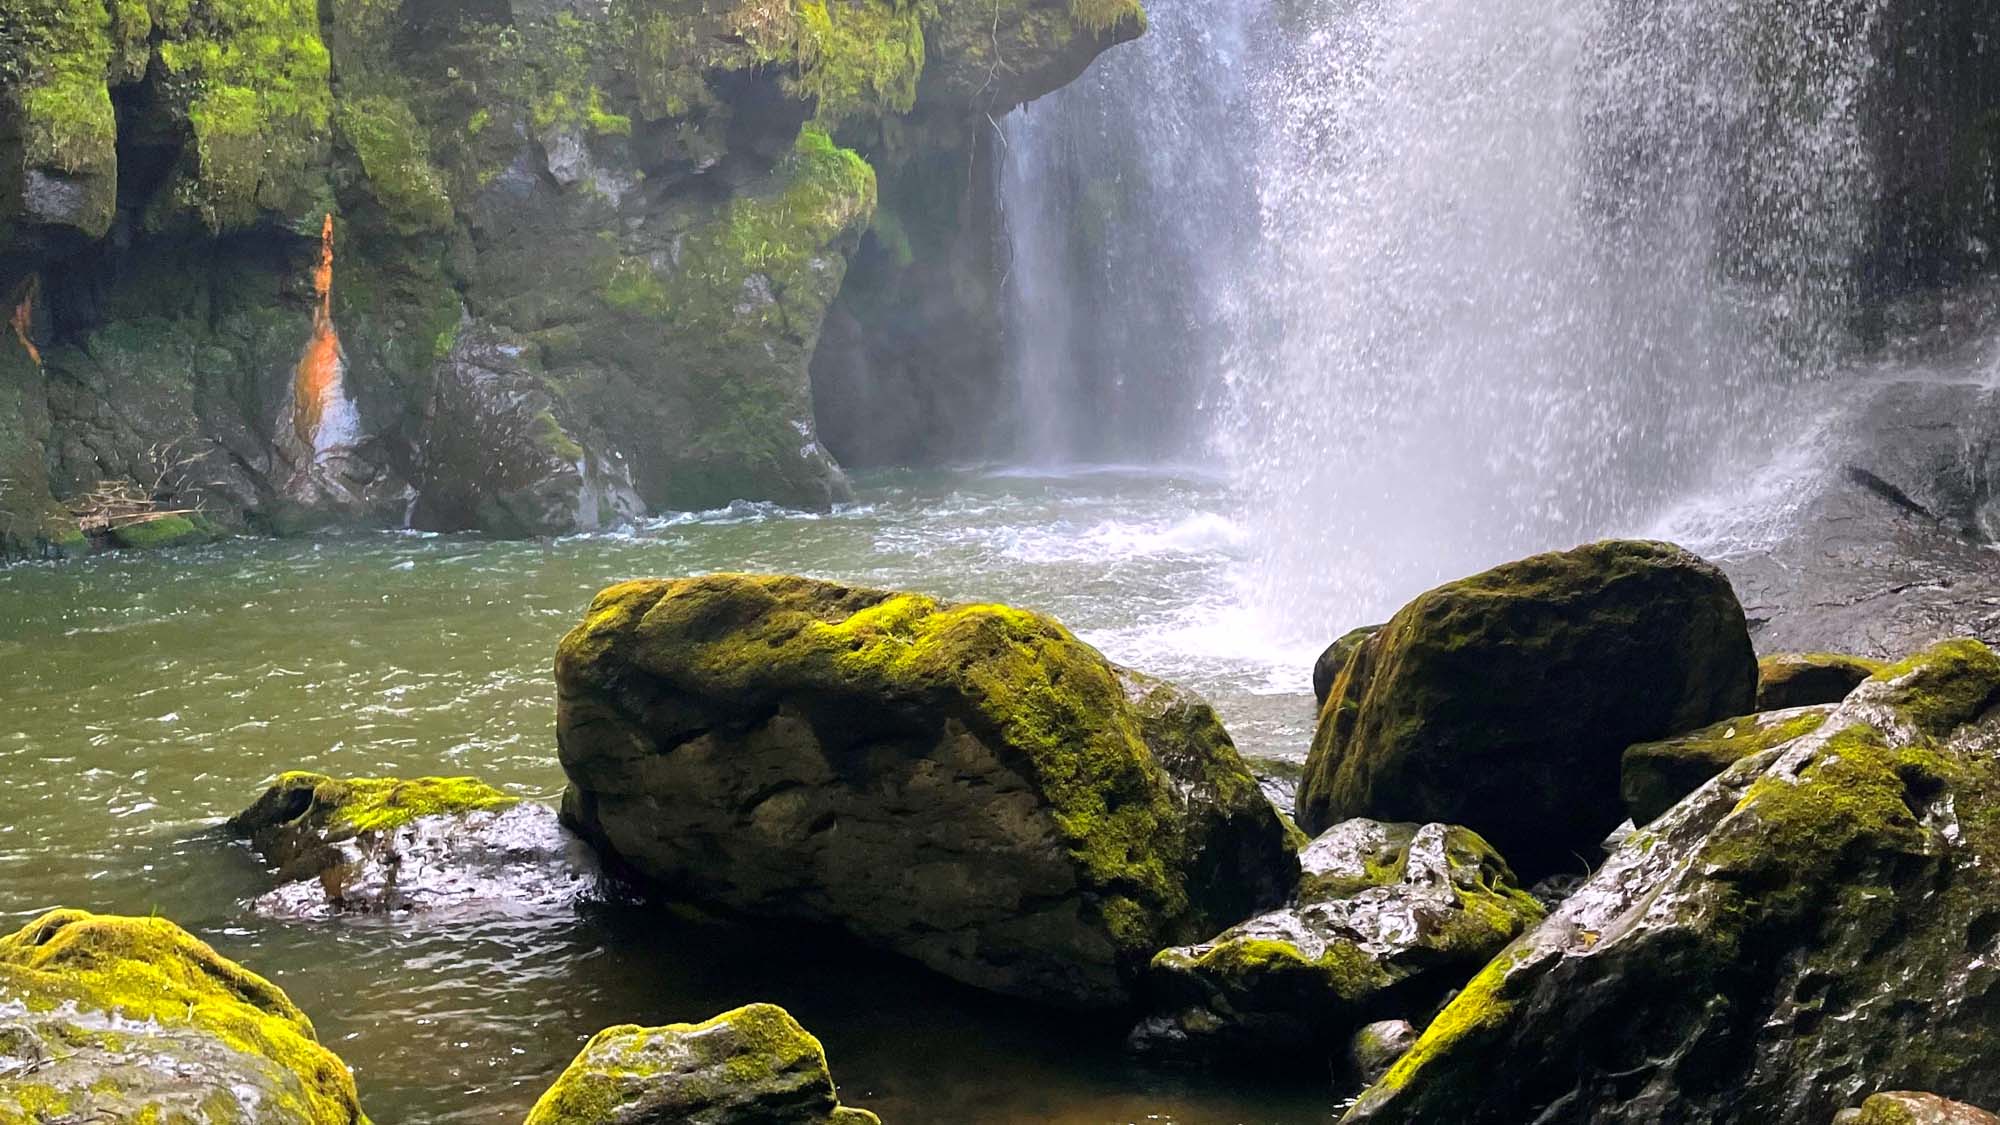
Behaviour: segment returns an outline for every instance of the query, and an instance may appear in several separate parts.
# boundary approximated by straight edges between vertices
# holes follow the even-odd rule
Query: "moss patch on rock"
[[[421,817],[505,810],[521,801],[471,777],[377,778],[336,779],[319,773],[295,771],[281,774],[251,807],[229,821],[230,829],[244,836],[286,822],[308,819],[332,831],[361,832],[388,832]]]
[[[1786,653],[1762,657],[1758,663],[1759,676],[1755,710],[1772,711],[1814,705],[1839,703],[1854,687],[1885,666],[1883,661],[1832,653]]]
[[[365,1125],[352,1078],[338,1058],[317,1042],[311,1023],[277,986],[219,955],[166,919],[104,916],[57,909],[0,940],[0,1001],[22,1006],[0,1035],[43,1061],[25,1074],[0,1075],[0,1120],[190,1121],[212,1125],[252,1120],[280,1125]]]
[[[1832,704],[1758,713],[1727,720],[1675,738],[1636,745],[1626,751],[1622,760],[1621,794],[1634,823],[1643,826],[1739,760],[1788,743],[1817,729],[1833,710]]]

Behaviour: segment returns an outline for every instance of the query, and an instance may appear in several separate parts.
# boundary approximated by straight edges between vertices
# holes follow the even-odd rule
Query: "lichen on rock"
[[[881,1125],[873,1113],[841,1105],[820,1043],[779,1006],[760,1002],[727,1012],[700,1023],[645,1027],[625,1024],[600,1031],[534,1106],[524,1125]]]
[[[623,583],[601,592],[557,653],[559,747],[570,781],[564,811],[583,833],[675,894],[757,915],[823,919],[974,985],[1064,1004],[1098,1007],[1123,1004],[1146,960],[1161,946],[1196,938],[1284,899],[1298,876],[1290,836],[1205,705],[1144,678],[1129,678],[1050,618],[1000,605],[952,605],[927,597],[783,576],[713,575],[701,578]]]
[[[190,1122],[196,1125],[231,1125],[251,1121],[273,1125],[366,1125],[350,1073],[337,1057],[317,1041],[311,1022],[276,985],[228,960],[166,919],[105,916],[55,909],[0,940],[0,1121],[28,1124],[61,1121]]]

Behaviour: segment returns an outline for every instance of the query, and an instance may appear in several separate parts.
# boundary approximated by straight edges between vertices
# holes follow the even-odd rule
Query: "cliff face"
[[[334,521],[529,534],[593,527],[647,509],[707,506],[740,497],[824,507],[846,487],[817,437],[807,366],[857,247],[908,246],[894,216],[878,221],[878,166],[896,183],[976,149],[992,115],[1072,79],[1098,52],[1143,28],[1135,0],[330,0],[21,0],[0,36],[0,290],[10,325],[0,332],[0,554],[77,548],[76,499],[109,481],[219,519],[278,531]]]

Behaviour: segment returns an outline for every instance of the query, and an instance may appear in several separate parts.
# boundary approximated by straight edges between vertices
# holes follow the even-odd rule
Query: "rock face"
[[[1206,704],[1163,684],[1121,672],[1051,619],[999,605],[946,605],[931,599],[792,577],[723,576],[627,583],[602,591],[557,654],[558,727],[567,820],[607,852],[673,893],[752,915],[824,920],[977,986],[1072,1006],[1119,1006],[1152,953],[1285,901],[1299,870],[1290,837]]]
[[[1331,643],[1315,661],[1312,678],[1314,695],[1318,705],[1323,708],[1335,681],[1347,662],[1368,638],[1380,631],[1383,626],[1377,625],[1354,629],[1344,634]]]
[[[472,909],[517,912],[567,905],[598,890],[596,868],[587,848],[560,827],[554,809],[515,798],[471,778],[341,779],[294,771],[280,776],[251,807],[228,822],[275,868],[282,885],[256,900],[259,912],[281,917],[325,917],[338,914],[411,914]]]
[[[1762,712],[1841,702],[1850,691],[1882,668],[1883,662],[1860,657],[1826,653],[1773,654],[1759,660],[1755,710]]]
[[[818,441],[808,368],[830,307],[877,212],[876,162],[964,181],[963,153],[1010,107],[1073,79],[1098,53],[1144,29],[1136,0],[898,3],[893,1],[621,0],[451,7],[282,1],[222,9],[85,0],[23,0],[0,47],[0,214],[0,476],[0,554],[69,552],[77,537],[61,503],[108,479],[158,490],[177,508],[199,504],[224,526],[287,531],[329,522],[468,528],[513,535],[588,528],[643,508],[708,507],[743,497],[820,508],[845,495],[844,478]],[[966,265],[941,250],[992,221],[983,205],[918,222],[934,281]]]
[[[1977,1108],[1930,1094],[1917,1092],[1889,1092],[1871,1096],[1859,1108],[1843,1111],[1834,1118],[1834,1125],[2000,1125],[2000,1117]]]
[[[2000,1070],[1973,1061],[1990,1058],[1993,1004],[2000,999],[2000,753],[2000,657],[1976,642],[1954,640],[1884,670],[1852,693],[1817,730],[1787,745],[1746,758],[1634,836],[1579,891],[1478,975],[1347,1117],[1348,1122],[1728,1122],[1821,1123],[1875,1088],[1929,1089],[1976,1103],[2000,1100]]]
[[[366,1125],[352,1077],[339,1059],[316,1040],[312,1024],[278,987],[225,958],[165,919],[103,916],[56,909],[0,941],[0,1122],[190,1122],[207,1125],[254,1121],[274,1125]]]
[[[1386,824],[1357,818],[1320,835],[1301,855],[1303,874],[1297,903],[1246,920],[1199,944],[1166,949],[1153,958],[1146,989],[1154,1014],[1135,1028],[1130,1042],[1141,1051],[1204,1061],[1215,1058],[1262,1065],[1327,1064],[1371,1020],[1426,1018],[1442,998],[1546,912],[1515,881],[1505,862],[1477,834],[1445,825]]]
[[[647,1028],[630,1025],[609,1028],[597,1034],[532,1109],[524,1125],[880,1125],[876,1114],[840,1105],[822,1046],[783,1009],[772,1004],[752,1004],[699,1023]]]
[[[1526,559],[1429,591],[1398,612],[1343,668],[1322,713],[1298,797],[1297,820],[1310,832],[1356,816],[1464,824],[1489,839],[1530,877],[1576,866],[1620,820],[1619,758],[1628,745],[1695,728],[1750,709],[1757,672],[1742,610],[1722,573],[1679,548],[1663,543],[1612,541]]]
[[[1763,712],[1731,719],[1673,738],[1629,747],[1622,759],[1621,792],[1628,812],[1636,826],[1648,824],[1696,789],[1741,759],[1790,742],[1817,729],[1835,709],[1831,703],[1818,706]]]

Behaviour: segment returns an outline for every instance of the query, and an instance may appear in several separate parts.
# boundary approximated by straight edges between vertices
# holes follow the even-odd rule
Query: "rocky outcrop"
[[[253,1121],[273,1125],[366,1125],[352,1077],[338,1058],[317,1041],[311,1022],[277,986],[226,959],[166,919],[104,916],[56,909],[0,940],[0,1121],[189,1122],[208,1125]]]
[[[1831,653],[1787,653],[1766,656],[1759,660],[1755,710],[1762,712],[1841,702],[1855,687],[1881,669],[1883,662],[1864,658]]]
[[[877,211],[875,162],[963,173],[959,156],[1006,109],[1072,78],[1098,53],[1144,27],[1133,0],[922,4],[648,0],[450,8],[403,3],[174,8],[96,0],[29,0],[0,56],[0,290],[11,325],[0,340],[0,554],[68,552],[79,546],[63,502],[103,480],[134,484],[172,507],[200,506],[221,524],[287,531],[333,522],[467,528],[517,536],[589,528],[646,508],[708,507],[739,497],[821,508],[845,494],[844,480],[818,440],[808,370],[829,307]]]
[[[407,915],[472,910],[516,912],[569,905],[597,891],[596,867],[586,848],[560,827],[555,810],[505,794],[472,778],[335,778],[313,773],[284,773],[247,809],[229,821],[228,828],[249,843],[271,865],[281,885],[255,900],[258,911],[272,916],[317,918],[341,914]]]
[[[1356,816],[1462,824],[1478,832],[1533,877],[1577,865],[1623,817],[1619,795],[1620,757],[1627,747],[1749,711],[1756,681],[1755,663],[1741,608],[1721,572],[1677,547],[1661,543],[1612,541],[1522,560],[1430,591],[1403,608],[1344,665],[1321,715],[1297,801],[1297,821],[1310,832]]]
[[[1051,619],[999,605],[963,605],[800,578],[718,575],[702,578],[624,583],[601,592],[557,654],[558,730],[568,821],[605,851],[674,894],[752,915],[823,920],[980,987],[1062,1004],[1101,1008],[1125,1003],[1147,959],[1161,947],[1194,939],[1286,899],[1298,874],[1293,842],[1207,705],[1166,685],[1122,672]]]
[[[739,1008],[698,1024],[674,1024],[661,1027],[617,1026],[598,1033],[530,1111],[527,1125],[880,1125],[874,1113],[840,1105],[822,1046],[781,1007],[760,1003]]]
[[[1871,1096],[1858,1108],[1843,1111],[1834,1117],[1834,1125],[2000,1125],[2000,1117],[1975,1107],[1922,1092],[1888,1092]]]
[[[1644,826],[1737,761],[1791,742],[1816,730],[1835,709],[1830,703],[1736,717],[1674,738],[1635,745],[1624,752],[1621,768],[1621,792],[1629,815],[1636,825]]]
[[[1335,639],[1315,661],[1312,677],[1313,690],[1317,705],[1323,708],[1334,683],[1349,660],[1367,639],[1381,630],[1382,625],[1356,628]]]
[[[2000,658],[1978,642],[1953,640],[1885,669],[1855,690],[1818,729],[1792,743],[1746,758],[1632,837],[1560,908],[1481,971],[1347,1117],[1349,1123],[1560,1120],[1585,1124],[1671,1120],[1818,1125],[1877,1088],[1924,1089],[1981,1104],[2000,1099],[2000,1071],[1973,1061],[1990,1057],[2000,905]]]
[[[1148,1002],[1155,1012],[1132,1031],[1131,1046],[1143,1052],[1194,1061],[1222,1061],[1268,1067],[1327,1066],[1365,1026],[1379,1020],[1427,1018],[1440,1000],[1546,912],[1518,885],[1503,859],[1476,835],[1462,828],[1350,820],[1321,835],[1300,855],[1303,873],[1297,902],[1237,924],[1204,943],[1166,949],[1153,958],[1147,983]],[[1378,1043],[1366,1053],[1372,1060],[1387,1048]]]

